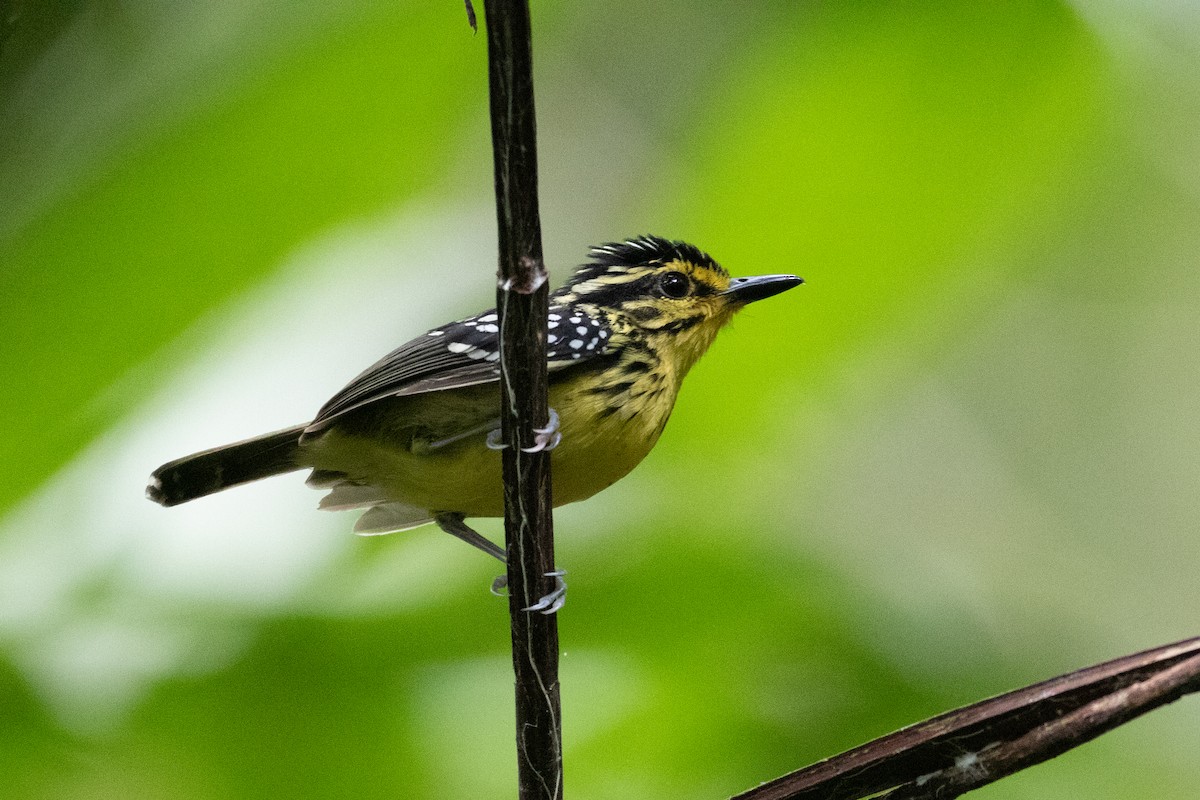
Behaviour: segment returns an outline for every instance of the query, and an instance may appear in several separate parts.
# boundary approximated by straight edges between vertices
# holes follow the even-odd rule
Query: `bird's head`
[[[793,274],[734,278],[712,258],[694,245],[648,235],[592,248],[589,262],[578,268],[567,285],[557,292],[552,303],[589,306],[641,339],[675,363],[680,379],[709,346],[720,329],[746,304],[775,295],[804,282]]]

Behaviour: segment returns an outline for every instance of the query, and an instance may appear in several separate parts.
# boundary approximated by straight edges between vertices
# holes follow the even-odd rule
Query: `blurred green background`
[[[734,273],[798,272],[808,286],[747,310],[693,372],[662,443],[628,481],[557,514],[559,563],[570,570],[571,598],[560,618],[567,793],[576,798],[720,798],[937,712],[1087,664],[1200,632],[1200,269],[1200,5],[1144,0],[767,3],[534,2],[543,217],[547,259],[561,280],[593,244],[648,231],[699,243]],[[317,514],[315,495],[294,475],[166,511],[142,499],[147,473],[167,458],[304,420],[360,368],[423,329],[492,304],[495,250],[483,35],[471,35],[461,2],[218,0],[191,2],[0,3],[0,464],[0,795],[22,798],[504,797],[516,791],[506,605],[486,592],[496,565],[433,529],[371,539],[352,537],[353,514]],[[1192,798],[1200,781],[1200,703],[1192,698],[978,794],[981,798]]]

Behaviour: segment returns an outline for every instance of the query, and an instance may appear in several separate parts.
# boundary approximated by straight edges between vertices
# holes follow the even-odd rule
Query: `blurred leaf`
[[[482,43],[463,31],[460,13],[419,3],[377,10],[335,23],[269,66],[249,66],[213,102],[164,131],[149,129],[90,172],[58,202],[0,244],[0,361],[6,368],[0,403],[8,412],[10,433],[0,445],[0,459],[20,466],[0,490],[0,509],[9,506],[124,410],[96,405],[106,389],[156,352],[206,309],[253,284],[299,244],[336,221],[376,211],[428,187],[460,115],[481,97],[480,62]],[[153,376],[141,375],[137,386],[144,387]]]
[[[808,280],[801,289],[745,312],[732,342],[720,342],[693,381],[679,416],[700,425],[730,403],[728,389],[769,373],[813,387],[814,371],[830,369],[842,355],[868,342],[908,364],[922,341],[941,341],[967,308],[1001,285],[1007,269],[1002,253],[1025,237],[1046,203],[1072,183],[1071,170],[1087,160],[1099,134],[1105,64],[1090,31],[1060,3],[1024,0],[1001,8],[969,2],[945,4],[842,4],[799,10],[781,21],[773,39],[749,54],[710,109],[683,190],[674,192],[686,230],[703,230],[709,247],[736,273],[795,272]],[[779,393],[749,392],[737,398],[739,414],[751,419],[763,417],[763,404],[781,402]],[[707,435],[737,435],[737,429],[722,425]]]

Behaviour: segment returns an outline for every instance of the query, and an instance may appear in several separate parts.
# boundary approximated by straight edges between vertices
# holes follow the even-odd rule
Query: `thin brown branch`
[[[554,570],[549,453],[536,447],[536,430],[548,424],[546,349],[548,301],[547,275],[543,264],[537,193],[536,133],[533,93],[530,19],[527,0],[486,0],[485,15],[488,44],[490,101],[499,241],[497,306],[501,331],[501,422],[506,513],[505,517],[514,669],[515,673],[519,795],[522,800],[555,800],[562,797],[561,725],[558,676],[558,641],[556,617],[524,610],[552,591],[555,582],[546,575]]]
[[[1073,672],[935,717],[775,780],[737,796],[734,800],[847,800],[881,795],[889,800],[948,799],[1058,755],[1151,710],[1200,689],[1200,637],[1161,647]]]
[[[1048,722],[1012,741],[1001,741],[978,752],[961,755],[954,766],[905,785],[883,795],[879,800],[949,800],[1031,766],[1044,762],[1111,730],[1154,709],[1178,699],[1187,693],[1200,690],[1200,655],[1196,655],[1145,680],[1099,698],[1054,721]]]

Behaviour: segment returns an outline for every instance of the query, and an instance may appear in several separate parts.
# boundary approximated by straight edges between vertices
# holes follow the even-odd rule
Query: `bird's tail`
[[[294,427],[193,454],[167,463],[154,471],[146,491],[148,498],[164,506],[174,506],[231,487],[274,475],[301,469],[306,465],[297,462],[300,437],[307,425],[299,425]]]

